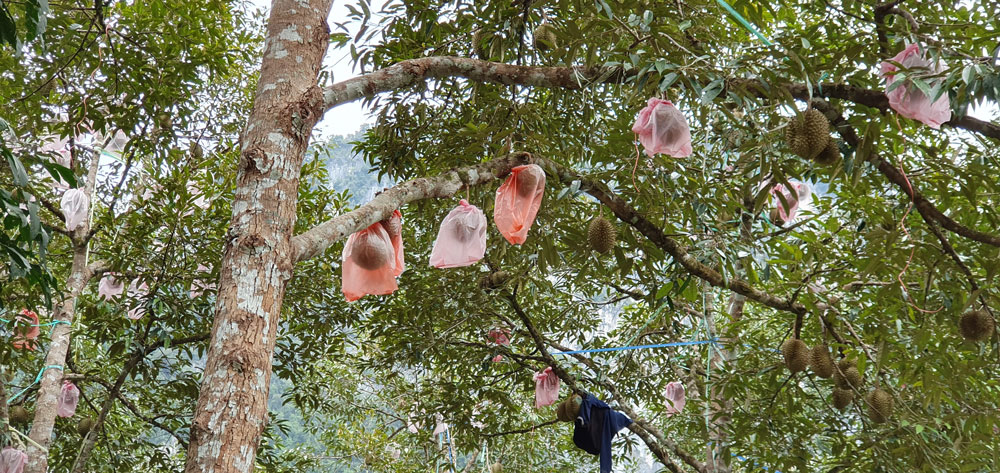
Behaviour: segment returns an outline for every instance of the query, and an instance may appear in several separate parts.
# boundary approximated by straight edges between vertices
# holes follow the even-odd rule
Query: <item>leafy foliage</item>
[[[938,132],[858,100],[826,97],[834,83],[882,91],[876,67],[909,42],[920,41],[949,67],[939,76],[904,70],[906,80],[929,95],[947,94],[959,119],[974,105],[996,106],[1000,85],[994,55],[997,5],[973,1],[944,10],[930,2],[910,2],[878,17],[866,2],[729,2],[761,36],[740,25],[719,2],[592,1],[574,0],[475,2],[392,0],[379,7],[364,0],[348,5],[349,20],[330,37],[363,73],[428,55],[450,55],[537,66],[605,66],[624,70],[622,81],[569,90],[506,86],[445,77],[366,100],[378,119],[363,134],[314,144],[302,172],[296,233],[362,205],[377,188],[526,150],[581,173],[567,183],[550,174],[542,208],[524,246],[509,246],[491,225],[483,264],[441,271],[426,264],[440,221],[462,196],[492,216],[495,185],[472,188],[451,200],[417,202],[402,209],[407,263],[396,294],[345,304],[339,290],[340,244],[297,267],[288,287],[274,361],[272,419],[257,462],[262,471],[425,471],[436,464],[499,461],[510,471],[592,471],[595,460],[572,446],[570,424],[551,424],[555,407],[533,409],[531,375],[546,365],[533,335],[544,336],[546,351],[717,339],[720,343],[555,358],[582,388],[610,401],[614,391],[645,420],[704,463],[706,447],[735,470],[997,471],[998,339],[975,344],[962,340],[955,323],[969,307],[997,308],[997,248],[941,229],[912,211],[910,198],[872,164],[876,154],[900,169],[930,202],[966,228],[996,234],[1000,174],[995,140],[952,126]],[[125,380],[86,471],[176,471],[182,463],[214,302],[213,289],[190,293],[217,280],[233,193],[239,133],[250,106],[261,45],[259,16],[242,13],[240,2],[158,0],[104,5],[99,11],[53,6],[49,14],[3,10],[4,40],[22,50],[0,49],[0,114],[22,129],[16,150],[3,141],[3,249],[13,260],[0,302],[7,308],[51,306],[43,296],[64,284],[72,255],[55,207],[55,180],[82,180],[91,161],[100,158],[90,251],[117,277],[146,283],[150,291],[103,302],[93,279],[79,300],[69,366],[85,395],[76,419],[59,420],[51,456],[53,471],[68,470],[81,443],[74,426],[81,416],[96,416],[117,376]],[[796,331],[795,317],[703,283],[626,221],[614,220],[618,242],[607,255],[590,251],[586,223],[609,212],[588,195],[585,180],[603,184],[688,250],[691,259],[809,311]],[[807,106],[788,92],[792,85],[826,101],[861,138],[855,145],[834,134],[842,161],[827,168],[791,155],[784,142],[784,124]],[[805,373],[790,376],[777,349],[792,332],[808,345],[828,342],[836,356],[857,360],[866,387],[843,413],[831,405],[833,382]],[[629,131],[636,112],[650,95],[667,98],[686,112],[696,152],[686,159],[641,156]],[[814,185],[815,206],[802,221],[780,228],[768,219],[770,186],[793,179]],[[119,130],[129,139],[120,153],[98,158],[103,139],[80,143],[68,172],[37,149],[54,136],[113,137]],[[624,431],[615,441],[616,469],[655,472],[649,452],[637,436]],[[28,387],[42,364],[41,352],[1,351],[0,363],[16,372],[11,388]],[[894,397],[894,414],[884,425],[870,422],[863,398],[878,385]],[[688,388],[685,411],[669,416],[663,401],[664,386],[677,379]],[[545,20],[556,37],[548,51],[534,50],[531,34]],[[492,328],[511,329],[510,348],[489,342]],[[481,279],[502,270],[512,276],[497,287],[481,287]],[[439,414],[449,426],[450,444],[432,434]],[[123,315],[136,307],[146,315],[134,323]]]

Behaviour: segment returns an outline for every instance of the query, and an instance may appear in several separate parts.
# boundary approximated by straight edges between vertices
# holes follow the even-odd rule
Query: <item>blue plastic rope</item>
[[[747,20],[724,0],[717,0],[718,3],[725,9],[747,30],[755,35],[767,46],[771,46],[774,44],[761,33]]]
[[[26,324],[26,326],[35,327],[53,326],[61,324],[65,324],[70,325],[70,322],[59,320],[55,320],[57,321],[48,322],[40,324]],[[9,323],[13,321],[5,319],[0,318],[0,323]]]
[[[676,342],[661,344],[618,347],[579,350],[560,352],[554,352],[550,355],[568,355],[586,353],[611,352],[616,351],[657,348],[695,345],[708,344],[718,344],[718,338],[713,338],[709,340],[682,342]]]
[[[12,403],[15,400],[21,396],[31,388],[31,387],[40,382],[45,371],[49,369],[56,369],[63,370],[63,365],[48,365],[41,369],[37,375],[33,382],[8,399],[8,404]]]

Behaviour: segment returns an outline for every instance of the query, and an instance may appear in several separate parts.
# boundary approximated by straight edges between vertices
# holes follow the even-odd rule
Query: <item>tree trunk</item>
[[[277,327],[286,284],[292,276],[294,252],[290,243],[296,219],[296,201],[301,165],[310,134],[322,111],[323,97],[316,80],[328,42],[329,31],[326,21],[332,0],[274,0],[271,9],[261,73],[251,114],[240,143],[242,148],[230,226],[222,262],[218,295],[206,364],[192,426],[185,471],[190,473],[227,472],[248,473],[254,469],[256,451],[267,422],[267,401]]]
[[[70,275],[67,280],[64,298],[53,307],[52,321],[64,322],[53,326],[49,348],[45,358],[44,367],[54,366],[60,369],[50,368],[44,369],[39,385],[35,409],[35,415],[29,437],[40,446],[47,449],[51,441],[63,378],[62,366],[65,362],[71,339],[71,332],[77,298],[90,279],[92,274],[88,267],[90,216],[74,231],[72,237],[73,257]],[[27,449],[29,459],[23,473],[45,473],[47,469],[47,452],[29,442]],[[85,189],[88,202],[92,201],[97,178],[100,156],[94,153],[89,166]]]

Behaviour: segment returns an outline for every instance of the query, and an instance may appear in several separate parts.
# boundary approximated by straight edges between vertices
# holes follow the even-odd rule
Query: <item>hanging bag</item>
[[[941,124],[951,119],[951,112],[949,95],[946,91],[934,102],[908,79],[903,83],[893,87],[897,80],[896,73],[900,68],[889,62],[881,62],[880,76],[886,80],[887,94],[890,107],[902,116],[919,121],[935,129],[939,129]],[[911,44],[891,60],[907,69],[918,68],[924,68],[933,74],[940,74],[944,69],[940,63],[925,59],[918,44]]]
[[[535,409],[554,404],[558,398],[560,384],[560,380],[551,367],[547,367],[542,371],[534,374],[534,378],[536,387],[535,392]]]
[[[675,157],[688,157],[692,152],[690,129],[684,115],[669,101],[656,98],[649,98],[646,106],[640,112],[631,130],[638,135],[639,140],[648,156],[652,157],[656,154],[660,153]]]
[[[68,231],[74,231],[78,226],[82,225],[87,217],[88,209],[88,200],[86,194],[83,190],[74,188],[66,190],[61,199],[61,210],[64,216]]]
[[[39,318],[35,312],[25,309],[24,308],[15,318],[15,327],[14,329],[15,335],[12,343],[15,349],[22,349],[35,350],[34,340],[40,335]]]
[[[665,404],[666,408],[666,412],[668,416],[679,413],[682,411],[686,403],[686,392],[682,383],[678,381],[672,381],[666,386],[665,393],[666,400]]]
[[[57,415],[64,418],[71,417],[75,414],[79,398],[79,390],[72,382],[64,381],[62,387],[60,395],[58,399]]]
[[[534,164],[529,164],[515,167],[496,193],[494,220],[497,227],[506,240],[512,244],[518,245],[523,244],[538,212],[544,192],[545,180],[545,174],[542,168]]]
[[[462,199],[459,205],[448,214],[441,223],[437,237],[434,243],[430,259],[431,266],[438,268],[462,267],[471,265],[484,258],[486,243],[486,217],[481,210]]]
[[[22,473],[25,465],[28,460],[27,454],[18,449],[9,446],[4,448],[0,454],[0,473]]]
[[[398,256],[390,236],[382,222],[378,222],[351,235],[346,243],[342,256],[342,291],[347,301],[355,301],[366,295],[383,295],[390,294],[398,288],[395,278],[397,274],[396,270],[397,260],[402,258],[402,248],[400,243]]]

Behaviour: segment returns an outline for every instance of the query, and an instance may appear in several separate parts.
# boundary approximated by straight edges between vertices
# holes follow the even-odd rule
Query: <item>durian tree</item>
[[[376,471],[416,471],[449,455],[474,469],[473,457],[502,451],[512,469],[539,471],[593,470],[593,459],[571,448],[567,424],[555,424],[555,406],[535,411],[531,403],[531,374],[551,365],[568,391],[592,392],[637,421],[616,440],[620,456],[638,449],[670,471],[751,471],[763,467],[785,471],[996,471],[997,349],[995,323],[997,141],[997,5],[979,0],[946,6],[921,2],[664,2],[554,1],[472,2],[398,1],[350,4],[350,24],[327,24],[331,1],[275,1],[270,8],[261,52],[235,41],[262,59],[255,91],[226,83],[253,98],[231,160],[214,162],[231,183],[228,230],[202,233],[201,249],[217,248],[219,280],[210,333],[205,364],[191,428],[177,434],[188,443],[185,471],[246,472],[269,457],[267,401],[271,372],[296,381],[288,399],[310,415],[345,421],[313,426],[345,463]],[[464,196],[492,216],[494,191],[515,165],[534,163],[546,170],[546,197],[525,244],[512,247],[491,227],[485,259],[475,267],[441,270],[425,266],[441,218]],[[336,106],[359,99],[374,112],[375,122],[355,148],[377,175],[398,183],[351,211],[311,192],[307,154],[313,129],[323,115],[336,121]],[[339,254],[348,235],[382,220],[400,208],[408,266],[395,293],[348,304],[339,298]],[[691,126],[693,155],[681,158],[643,154],[630,128],[649,96],[669,99]],[[903,91],[933,104],[947,96],[950,115],[937,129],[899,114],[894,99]],[[166,101],[143,109],[143,120],[117,116],[111,126],[139,136],[189,110]],[[227,53],[226,32],[192,27],[190,42],[173,42],[216,61]],[[438,412],[453,428],[455,451],[436,448],[425,430],[407,434],[411,413],[427,429]],[[175,23],[187,27],[226,13],[153,2],[146,20],[195,10]],[[559,350],[706,340],[698,346],[564,356]],[[802,182],[813,188],[813,204],[788,221],[770,211],[800,198],[779,192]],[[332,51],[349,52],[359,77],[337,83],[321,66]],[[675,379],[687,386],[688,404],[680,414],[668,415],[662,392]],[[86,82],[64,81],[75,90],[60,102],[72,110],[96,110]],[[189,66],[173,48],[144,53],[171,61],[153,76],[174,79]],[[616,237],[608,253],[605,238],[591,238],[591,221],[609,218]],[[892,59],[914,43],[931,68]],[[509,348],[488,342],[489,329],[510,330]],[[150,139],[146,153],[170,156],[168,143]],[[52,57],[71,58],[70,43],[60,42]],[[29,109],[8,108],[9,113],[41,115],[42,102]],[[169,324],[183,324],[182,312],[167,307]],[[196,268],[199,256],[182,255],[178,264]],[[898,70],[887,88],[883,63]],[[12,64],[44,64],[29,58],[10,58]],[[187,165],[175,159],[164,165],[183,172]],[[297,334],[279,337],[281,327],[296,327]],[[111,104],[122,92],[104,87]],[[168,386],[150,394],[169,399]],[[120,333],[95,336],[106,344]],[[815,353],[825,343],[831,359]]]

